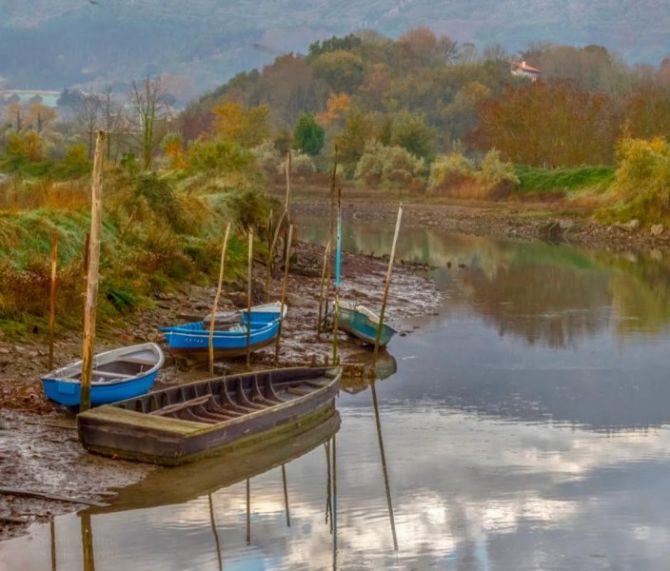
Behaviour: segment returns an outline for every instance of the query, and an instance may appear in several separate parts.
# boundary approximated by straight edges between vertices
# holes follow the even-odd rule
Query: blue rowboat
[[[247,311],[239,312],[217,313],[215,319],[215,329],[213,335],[213,345],[214,353],[217,358],[228,358],[246,355],[247,341],[252,352],[270,344],[275,340],[279,332],[280,314],[280,303],[252,307],[250,320]],[[173,355],[186,357],[192,359],[207,359],[209,352],[209,324],[210,316],[203,320],[170,327],[161,328],[170,351]],[[247,326],[250,326],[250,332],[247,336]]]
[[[376,340],[377,331],[379,323],[379,317],[373,312],[364,306],[340,301],[338,315],[338,328],[368,344],[374,345]],[[396,330],[383,323],[380,340],[380,347],[385,347],[390,341],[396,332]]]
[[[119,401],[143,395],[150,390],[164,361],[164,356],[160,348],[153,342],[115,349],[95,355],[93,361],[91,392],[91,404],[95,406]],[[81,397],[81,378],[82,360],[77,361],[47,374],[41,379],[44,392],[49,399],[67,406],[79,406]]]

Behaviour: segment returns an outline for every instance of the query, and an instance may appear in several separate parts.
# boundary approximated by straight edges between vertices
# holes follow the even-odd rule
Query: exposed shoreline
[[[96,502],[109,502],[113,490],[138,482],[155,468],[149,465],[114,460],[86,453],[77,440],[74,414],[46,400],[41,391],[39,375],[46,370],[46,352],[43,338],[30,342],[18,342],[0,338],[0,479],[5,487],[41,491]],[[318,299],[323,247],[300,243],[295,248],[296,255],[289,278],[289,315],[283,332],[279,366],[328,363],[332,354],[332,334],[328,330],[318,338],[315,331],[318,312]],[[154,309],[130,315],[123,323],[101,325],[96,351],[115,346],[150,340],[160,341],[159,326],[186,320],[187,315],[200,316],[207,312],[214,296],[213,288],[191,286],[181,294],[162,294],[156,296]],[[388,313],[389,320],[399,326],[401,336],[410,331],[404,324],[414,318],[434,313],[442,298],[422,266],[397,265],[390,294]],[[46,522],[52,517],[80,509],[82,504],[0,494],[0,540],[22,535],[33,522]],[[381,301],[386,263],[383,259],[345,253],[343,257],[343,296],[353,297],[377,308]],[[339,334],[339,351],[348,377],[344,385],[352,392],[366,387],[363,371],[369,363],[370,352],[345,335]],[[207,371],[201,367],[182,369],[169,356],[155,388],[159,388],[208,377]],[[77,357],[80,350],[80,332],[61,333],[56,344],[56,365],[60,366]],[[252,367],[267,368],[273,365],[273,348],[267,348],[252,355]],[[226,288],[222,305],[228,307],[243,306],[246,302],[244,293]],[[255,267],[255,291],[262,292],[266,269],[260,264]],[[233,373],[246,370],[244,358],[227,364]],[[279,299],[281,285],[278,276],[272,283],[272,299]],[[384,363],[387,368],[396,365],[392,357],[386,357]]]
[[[420,196],[353,189],[344,189],[343,194],[343,216],[347,219],[376,222],[392,220],[400,202],[404,204],[403,227],[423,228],[470,234],[500,239],[530,241],[537,240],[554,243],[565,243],[588,248],[615,251],[662,249],[670,249],[670,229],[659,225],[645,227],[635,220],[624,223],[606,224],[595,219],[592,210],[561,201],[549,202],[514,201],[484,202],[459,200],[436,196],[428,196],[422,201]],[[330,208],[328,192],[320,188],[302,188],[296,193],[292,208],[293,215],[327,216]],[[277,196],[282,191],[276,188]]]

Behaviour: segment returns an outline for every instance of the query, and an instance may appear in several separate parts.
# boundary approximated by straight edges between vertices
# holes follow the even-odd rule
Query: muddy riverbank
[[[58,501],[0,492],[0,540],[20,534],[34,521],[41,521],[86,505],[75,500],[100,503],[110,500],[110,489],[119,488],[138,481],[154,468],[147,465],[122,462],[87,454],[78,442],[73,413],[46,400],[42,394],[39,377],[46,369],[47,354],[44,339],[22,342],[0,338],[0,480],[4,488],[43,492],[67,497],[73,501]],[[295,249],[288,289],[289,314],[283,331],[279,366],[328,363],[332,356],[331,332],[317,336],[318,297],[323,248],[301,242]],[[150,340],[161,342],[158,327],[207,314],[214,296],[214,289],[192,286],[180,293],[156,295],[154,309],[130,315],[123,323],[100,324],[97,350]],[[389,299],[388,318],[404,335],[411,332],[405,324],[410,318],[433,313],[440,301],[440,295],[422,267],[402,264],[396,268]],[[380,304],[387,261],[373,257],[345,254],[343,258],[343,296],[377,308]],[[344,390],[355,391],[365,386],[364,369],[369,366],[370,352],[342,333],[338,338],[340,354],[347,373]],[[168,358],[155,389],[208,377],[208,372],[201,366],[188,366]],[[78,357],[80,351],[80,332],[59,334],[55,352],[58,367]],[[246,304],[244,293],[238,287],[225,290],[222,306],[228,309]],[[274,360],[274,348],[267,348],[252,355],[252,367],[267,368]],[[259,264],[255,267],[257,301],[261,301],[266,268]],[[391,373],[395,363],[391,355],[383,354],[379,374]],[[246,370],[243,359],[224,364],[232,372]],[[278,277],[272,281],[272,299],[279,299],[281,285]]]
[[[580,207],[563,202],[479,202],[430,198],[425,202],[417,202],[415,197],[384,195],[383,201],[378,194],[353,190],[344,194],[343,213],[345,219],[374,222],[391,220],[394,216],[399,202],[404,202],[403,227],[431,228],[493,238],[528,241],[539,240],[555,243],[566,243],[585,247],[616,251],[660,249],[670,249],[670,229],[660,225],[643,226],[638,220],[630,220],[624,223],[607,224],[594,219],[592,209]],[[322,191],[299,192],[292,208],[294,215],[327,216],[330,208],[328,194]]]

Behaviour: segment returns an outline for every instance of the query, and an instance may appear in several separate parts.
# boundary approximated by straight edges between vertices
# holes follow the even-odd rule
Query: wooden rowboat
[[[150,390],[164,361],[164,356],[160,348],[155,343],[145,343],[139,345],[124,347],[94,355],[91,388],[91,404],[95,406],[122,400],[145,394]],[[43,390],[48,398],[66,406],[79,406],[81,396],[81,377],[82,361],[80,360],[46,374],[42,379]]]
[[[338,316],[338,328],[370,345],[374,345],[375,343],[379,321],[379,317],[365,306],[346,302],[340,302]],[[380,347],[385,347],[390,341],[396,332],[396,330],[383,323],[380,341]]]
[[[101,454],[166,465],[175,465],[267,437],[273,433],[334,408],[334,400],[339,388],[341,368],[318,367],[278,369],[210,379],[157,391],[148,395],[97,408],[78,415],[79,436],[85,448]]]
[[[221,313],[215,316],[215,328],[212,340],[215,358],[231,358],[245,355],[247,350],[247,342],[252,352],[274,342],[279,332],[280,303],[274,303],[253,307],[250,319],[246,311]],[[210,316],[200,321],[161,328],[170,351],[175,356],[198,360],[206,360],[209,354],[209,330]],[[251,331],[247,334],[247,326]]]

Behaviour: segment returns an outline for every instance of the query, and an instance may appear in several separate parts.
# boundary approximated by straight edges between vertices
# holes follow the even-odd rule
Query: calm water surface
[[[376,383],[398,547],[394,548],[371,391],[343,392],[338,402],[342,425],[333,420],[273,450],[272,458],[258,462],[240,458],[190,467],[191,472],[162,470],[110,509],[57,518],[54,528],[34,525],[31,536],[0,544],[0,569],[123,570],[244,569],[340,569],[555,570],[658,570],[670,568],[670,262],[658,253],[620,255],[539,244],[515,244],[459,235],[406,230],[400,245],[401,258],[430,262],[445,299],[438,315],[403,325],[421,327],[406,337],[397,336],[388,348],[397,361],[397,374]],[[390,227],[347,226],[344,247],[364,252],[387,253],[392,231]],[[336,543],[330,529],[333,518],[327,513],[329,472],[325,442],[336,451]],[[325,236],[317,221],[305,220],[302,237],[317,241]],[[285,463],[288,503],[286,510],[281,463]]]

